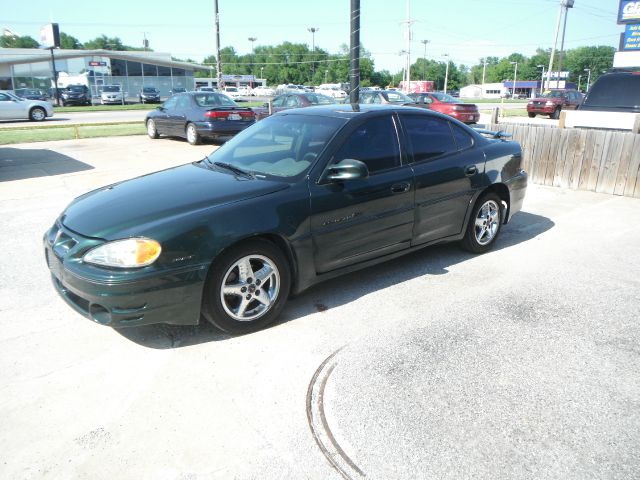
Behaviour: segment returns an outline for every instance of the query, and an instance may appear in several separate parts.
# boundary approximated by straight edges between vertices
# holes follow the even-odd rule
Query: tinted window
[[[299,100],[296,96],[292,95],[288,97],[285,104],[286,107],[296,107],[300,105],[300,101]]]
[[[458,150],[464,150],[473,146],[473,138],[466,132],[460,127],[454,124],[450,124],[457,146]]]
[[[273,104],[274,107],[282,107],[286,98],[286,96],[279,96],[274,99],[272,104]]]
[[[9,101],[12,99],[9,96],[2,93],[0,93],[0,101]]]
[[[621,74],[615,74],[605,75],[599,78],[592,86],[583,105],[592,106],[619,107],[637,110],[640,106],[640,74],[619,73]]]
[[[353,132],[334,156],[333,163],[338,163],[345,159],[356,159],[365,163],[371,174],[390,169],[400,165],[400,158],[395,126],[391,116],[386,116],[368,120]]]
[[[226,106],[233,107],[237,106],[235,102],[228,97],[227,96],[215,93],[202,93],[194,95],[194,98],[197,105],[205,107],[222,106]],[[186,95],[185,98],[189,98]]]
[[[415,162],[420,162],[441,156],[450,153],[455,152],[457,148],[452,133],[449,122],[436,118],[430,118],[426,116],[403,116],[402,117],[403,124],[409,139],[410,147]]]
[[[178,97],[176,96],[171,97],[171,98],[164,102],[163,107],[170,110],[171,109],[175,108],[177,101]]]

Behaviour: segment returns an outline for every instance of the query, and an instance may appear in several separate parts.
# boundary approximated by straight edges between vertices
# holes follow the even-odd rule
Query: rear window
[[[592,107],[604,107],[618,109],[627,109],[636,111],[640,109],[640,74],[609,74],[601,77],[593,84],[584,103],[585,106]]]
[[[195,101],[198,106],[207,107],[225,106],[226,107],[235,107],[238,105],[236,103],[226,96],[215,93],[201,93],[194,96]]]

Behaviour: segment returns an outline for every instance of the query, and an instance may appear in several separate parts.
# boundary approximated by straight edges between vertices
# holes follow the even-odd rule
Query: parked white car
[[[253,89],[253,90],[252,94],[256,96],[273,96],[275,95],[275,91],[273,88],[264,86],[258,86]]]
[[[0,91],[0,120],[19,119],[25,119],[33,121],[41,121],[48,117],[54,116],[53,108],[50,103],[44,101],[23,99],[12,93],[7,91]]]
[[[251,88],[246,86],[242,86],[244,87],[238,87],[238,89],[237,90],[240,96],[250,96],[251,94]]]
[[[121,89],[120,85],[105,85],[102,87],[101,98],[101,104],[123,104],[123,93]]]
[[[340,86],[329,84],[324,84],[319,86],[315,88],[315,93],[319,93],[324,95],[329,96],[335,99],[342,99],[347,97],[347,93],[343,90],[338,87]]]
[[[233,99],[237,99],[243,95],[238,91],[238,88],[234,86],[225,86],[224,89],[223,93],[227,95],[229,97]]]

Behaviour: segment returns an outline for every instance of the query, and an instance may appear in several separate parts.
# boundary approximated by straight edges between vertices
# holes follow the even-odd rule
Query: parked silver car
[[[12,93],[7,91],[0,91],[0,120],[17,119],[25,119],[33,121],[41,121],[48,117],[53,116],[53,108],[50,103],[44,101],[23,99]]]

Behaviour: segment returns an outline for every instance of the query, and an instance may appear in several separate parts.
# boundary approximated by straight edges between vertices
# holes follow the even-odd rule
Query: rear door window
[[[409,141],[409,148],[415,163],[419,162],[428,161],[457,151],[458,148],[450,126],[450,122],[439,118],[432,118],[420,115],[401,115],[402,122]]]

